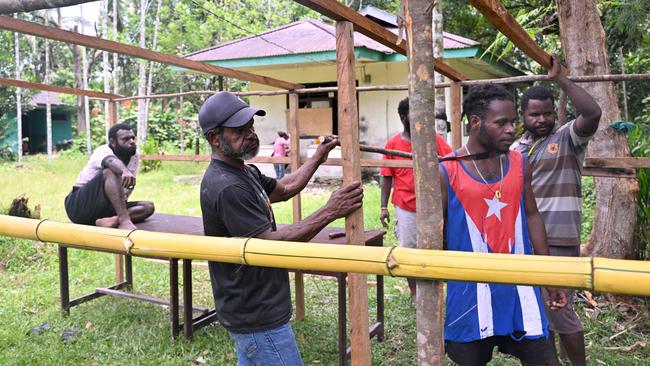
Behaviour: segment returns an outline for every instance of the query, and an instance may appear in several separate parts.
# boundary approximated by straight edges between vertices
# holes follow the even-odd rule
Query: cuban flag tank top
[[[447,180],[447,217],[445,231],[447,250],[486,253],[521,254],[532,255],[533,251],[528,232],[524,207],[524,180],[525,158],[519,153],[511,150],[504,159],[503,183],[500,176],[486,184],[481,178],[470,174],[460,160],[445,161],[440,164]],[[516,340],[547,337],[547,321],[544,311],[539,287],[450,281],[447,285],[445,340],[457,342],[469,342],[493,336],[510,336]],[[501,198],[497,197],[496,191],[500,191]]]

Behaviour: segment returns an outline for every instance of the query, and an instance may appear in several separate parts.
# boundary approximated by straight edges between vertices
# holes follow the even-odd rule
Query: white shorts
[[[408,211],[395,206],[394,205],[395,218],[394,233],[401,247],[412,248],[417,248],[417,235],[416,216],[416,212]]]

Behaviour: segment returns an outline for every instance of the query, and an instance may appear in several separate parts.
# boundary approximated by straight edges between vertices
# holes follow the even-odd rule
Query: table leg
[[[178,263],[178,259],[169,259],[170,271],[170,329],[172,338],[177,338],[179,333],[179,304]]]
[[[67,247],[60,245],[58,247],[59,270],[60,292],[61,309],[64,315],[69,315],[70,304],[69,293],[69,287],[68,264]]]
[[[346,296],[347,291],[346,286],[346,273],[340,273],[337,275],[338,289],[338,341],[339,363],[340,366],[345,366],[347,363],[347,328],[346,323],[347,319],[346,312],[347,311]]]
[[[384,319],[384,280],[383,276],[376,276],[377,287],[376,294],[377,300],[376,298],[377,314],[377,322],[381,324],[380,329],[377,334],[377,341],[384,341],[384,332],[385,328]]]
[[[191,264],[191,260],[187,259],[183,259],[183,303],[184,325],[184,336],[187,341],[192,337],[193,327],[193,320],[192,287]]]
[[[133,288],[133,281],[132,260],[132,256],[130,255],[125,255],[125,262],[124,260],[125,266],[125,272],[126,282],[128,283],[128,287],[132,292]]]

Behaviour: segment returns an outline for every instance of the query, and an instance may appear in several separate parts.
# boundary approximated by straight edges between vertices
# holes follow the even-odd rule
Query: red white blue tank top
[[[445,233],[447,250],[488,253],[521,254],[532,255],[533,251],[528,232],[524,207],[524,178],[525,160],[519,152],[511,151],[504,158],[503,183],[500,177],[485,183],[482,178],[471,175],[460,160],[442,161],[441,166],[447,181],[447,215]],[[547,321],[542,304],[542,299],[539,288],[530,286],[508,285],[449,281],[447,287],[445,330],[445,340],[457,342],[469,342],[493,336],[510,336],[517,340],[526,338],[533,339],[547,336]]]

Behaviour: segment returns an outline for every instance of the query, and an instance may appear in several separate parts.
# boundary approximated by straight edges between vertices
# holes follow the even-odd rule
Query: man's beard
[[[259,151],[259,139],[256,139],[255,148],[246,150],[241,152],[236,152],[230,144],[221,136],[219,136],[220,143],[221,149],[222,154],[227,157],[232,159],[245,161],[251,159],[257,155]]]
[[[122,160],[127,160],[127,161],[134,155],[135,155],[137,147],[134,143],[131,147],[125,148],[118,144],[116,144],[113,149],[116,156],[117,156]]]

